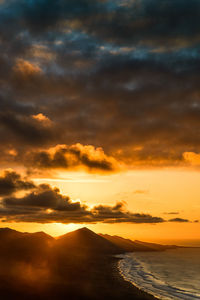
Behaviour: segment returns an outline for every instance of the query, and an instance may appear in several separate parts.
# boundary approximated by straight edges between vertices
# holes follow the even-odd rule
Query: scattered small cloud
[[[165,212],[162,214],[169,215],[177,215],[181,213],[174,211],[176,212]]]
[[[17,74],[21,76],[30,76],[37,75],[41,73],[42,73],[42,71],[40,67],[38,65],[28,61],[21,59],[17,59],[17,60],[13,68],[14,73],[17,75]]]
[[[139,190],[136,190],[132,193],[137,194],[149,194],[149,190],[144,190],[146,189],[142,190],[143,189]]]
[[[39,113],[35,115],[32,115],[32,118],[37,121],[40,122],[45,126],[49,126],[53,123],[52,122],[48,117],[41,113]]]
[[[168,221],[170,222],[175,222],[184,223],[191,222],[187,219],[179,218],[173,218]]]

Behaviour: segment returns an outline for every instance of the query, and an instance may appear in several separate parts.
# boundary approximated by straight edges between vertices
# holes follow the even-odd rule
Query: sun
[[[80,224],[70,223],[68,224],[56,223],[51,224],[54,225],[51,227],[53,227],[51,231],[51,235],[55,237],[62,235],[67,233],[78,229],[84,227],[84,224]]]

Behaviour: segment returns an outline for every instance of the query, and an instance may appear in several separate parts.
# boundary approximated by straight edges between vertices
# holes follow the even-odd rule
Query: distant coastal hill
[[[123,238],[119,236],[111,236],[106,234],[104,235],[100,235],[109,241],[110,241],[114,244],[120,248],[124,251],[128,252],[145,251],[162,251],[164,250],[177,248],[179,246],[173,245],[159,245],[161,244],[142,242],[137,240],[133,241],[132,240]]]

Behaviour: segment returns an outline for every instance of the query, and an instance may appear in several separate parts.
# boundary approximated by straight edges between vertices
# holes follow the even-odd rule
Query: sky
[[[189,241],[200,240],[200,188],[199,184],[200,166],[200,91],[199,87],[200,69],[200,2],[196,0],[73,0],[0,0],[0,210],[0,226],[30,232],[43,230],[55,236],[85,226],[97,232],[120,235],[128,238],[155,241]]]

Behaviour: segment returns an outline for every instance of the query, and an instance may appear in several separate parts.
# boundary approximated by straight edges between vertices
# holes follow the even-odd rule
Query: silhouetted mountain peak
[[[90,238],[95,237],[93,236],[98,236],[98,235],[86,227],[85,227],[78,229],[60,236],[59,238],[58,236],[58,240],[62,240],[67,238],[68,239],[70,237],[86,237],[86,236]]]
[[[86,227],[84,227],[79,229],[78,229],[72,232],[72,233],[76,234],[85,235],[91,236],[98,235],[91,230]]]
[[[117,253],[121,253],[121,249],[119,248],[111,242],[90,230],[86,227],[71,232],[59,237],[57,240],[58,245],[62,244],[62,246],[66,251],[70,249],[77,252],[81,253],[88,252],[95,254],[112,253],[112,254]]]
[[[95,233],[86,227],[83,227],[75,231],[84,232],[93,233]]]

